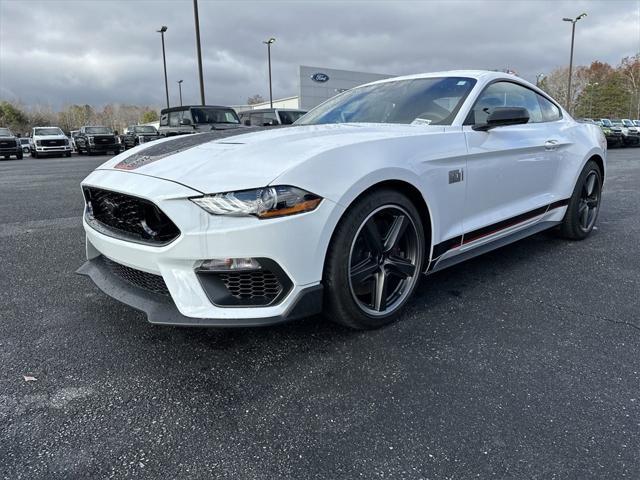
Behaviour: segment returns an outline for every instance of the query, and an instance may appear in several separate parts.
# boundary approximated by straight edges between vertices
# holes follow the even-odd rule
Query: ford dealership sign
[[[323,83],[328,81],[329,80],[329,76],[327,74],[321,73],[316,73],[311,76],[311,78],[312,80],[319,83]]]

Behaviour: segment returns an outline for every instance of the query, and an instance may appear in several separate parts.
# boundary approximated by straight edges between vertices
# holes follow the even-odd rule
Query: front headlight
[[[320,203],[322,198],[304,190],[290,186],[274,186],[265,188],[214,194],[191,198],[192,201],[212,215],[249,216],[256,216],[261,219],[278,217],[311,211],[315,209]]]
[[[69,144],[69,139],[65,139],[65,143],[64,143],[67,147]]]
[[[89,144],[94,144],[95,140],[94,137],[88,137]]]
[[[36,146],[41,146],[41,142],[40,140],[36,140]]]

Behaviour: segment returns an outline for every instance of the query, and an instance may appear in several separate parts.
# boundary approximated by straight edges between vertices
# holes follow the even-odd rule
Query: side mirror
[[[187,118],[184,118],[180,120],[180,125],[183,126],[191,126],[192,124],[191,120]]]
[[[496,107],[492,113],[488,116],[485,124],[472,125],[472,129],[476,131],[487,131],[494,128],[504,126],[524,124],[528,123],[530,117],[526,108],[516,107]]]

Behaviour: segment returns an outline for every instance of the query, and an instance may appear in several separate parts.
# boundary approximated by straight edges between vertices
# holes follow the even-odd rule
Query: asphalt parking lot
[[[316,318],[277,327],[238,330],[190,329],[151,326],[141,314],[103,295],[89,280],[73,273],[84,260],[79,181],[108,157],[80,157],[0,162],[0,478],[10,479],[133,478],[325,479],[350,478],[437,479],[499,478],[530,479],[640,478],[640,419],[640,148],[609,151],[609,169],[597,231],[584,242],[570,243],[546,232],[437,274],[422,282],[414,301],[400,323],[376,332],[352,332]]]

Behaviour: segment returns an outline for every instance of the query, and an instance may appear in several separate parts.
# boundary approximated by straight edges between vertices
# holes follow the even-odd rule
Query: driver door
[[[467,187],[464,218],[465,242],[477,238],[479,233],[488,234],[495,233],[512,221],[517,224],[520,217],[553,202],[552,185],[558,169],[557,148],[563,143],[559,135],[559,129],[554,122],[545,122],[538,94],[515,82],[499,81],[489,85],[480,95],[469,114],[463,128],[468,149],[467,166]],[[474,131],[471,125],[486,123],[486,118],[497,107],[526,107],[530,117],[529,123],[499,127],[486,131]],[[487,230],[494,226],[495,230]]]

